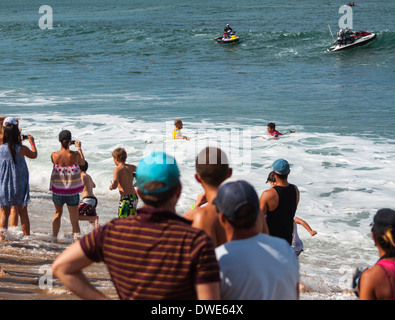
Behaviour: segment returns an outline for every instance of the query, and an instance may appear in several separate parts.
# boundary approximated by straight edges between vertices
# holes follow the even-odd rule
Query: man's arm
[[[219,282],[210,282],[212,283],[197,284],[196,287],[197,296],[198,300],[219,300],[220,298],[220,287]]]
[[[269,208],[270,192],[273,189],[269,189],[265,191],[264,191],[261,196],[259,201],[260,203],[260,210],[258,218],[257,223],[261,225],[261,230],[258,231],[261,232],[265,234],[269,234],[269,229],[267,224],[266,219],[267,212]]]
[[[83,273],[82,270],[93,263],[84,253],[79,242],[75,242],[62,253],[58,257],[54,262],[52,266],[52,272],[67,288],[78,296],[83,299],[90,300],[97,300],[108,299],[105,295],[93,287]]]

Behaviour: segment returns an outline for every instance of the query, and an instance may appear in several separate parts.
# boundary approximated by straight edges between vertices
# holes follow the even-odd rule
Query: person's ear
[[[221,225],[225,226],[227,220],[226,219],[223,213],[218,213],[218,217],[221,224]]]
[[[194,176],[197,182],[201,184],[202,182],[202,180],[199,174],[197,173],[195,173]]]
[[[234,169],[230,168],[228,170],[228,174],[227,178],[230,178],[232,176],[233,170]]]

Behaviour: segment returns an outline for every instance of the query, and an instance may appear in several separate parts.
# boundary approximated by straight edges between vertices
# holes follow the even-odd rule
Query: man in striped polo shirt
[[[114,219],[104,226],[100,227],[69,247],[55,261],[52,267],[53,273],[68,288],[83,299],[107,299],[102,293],[92,286],[81,271],[94,262],[105,261],[120,299],[190,299],[219,299],[219,268],[212,241],[203,231],[191,227],[190,222],[176,214],[175,208],[181,193],[181,186],[178,167],[174,158],[162,152],[155,152],[140,161],[136,171],[137,193],[144,204],[142,208],[138,209],[136,215],[121,219]]]

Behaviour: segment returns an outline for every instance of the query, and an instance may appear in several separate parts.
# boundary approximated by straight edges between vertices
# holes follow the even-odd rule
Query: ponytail
[[[395,243],[391,228],[388,228],[384,234],[383,236],[383,240],[387,243],[391,244],[391,246],[395,248]]]
[[[395,236],[391,228],[387,228],[384,234],[379,234],[374,232],[374,237],[380,246],[385,252],[385,257],[395,257]]]

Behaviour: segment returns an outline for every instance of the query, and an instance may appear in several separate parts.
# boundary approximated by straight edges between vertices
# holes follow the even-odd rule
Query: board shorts
[[[118,218],[127,217],[132,215],[136,215],[136,211],[138,202],[138,199],[137,194],[130,194],[132,195],[121,196],[119,202],[118,213]]]
[[[84,197],[80,202],[78,207],[79,215],[94,216],[96,216],[97,215],[96,210],[97,204],[98,202],[96,197],[94,196],[86,196],[88,197]]]

